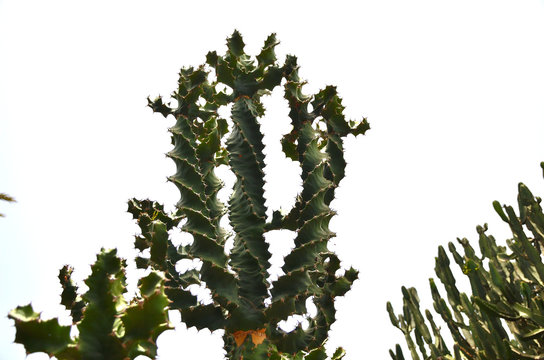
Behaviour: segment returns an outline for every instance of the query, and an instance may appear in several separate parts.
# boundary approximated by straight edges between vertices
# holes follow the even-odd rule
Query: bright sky
[[[175,167],[164,155],[170,148],[167,121],[146,107],[146,96],[168,95],[175,89],[179,67],[203,63],[208,50],[225,51],[225,40],[236,27],[243,35],[247,51],[257,54],[267,35],[275,31],[281,43],[277,50],[281,62],[287,53],[298,55],[308,94],[329,84],[337,85],[350,118],[367,117],[372,128],[365,136],[346,140],[347,174],[332,205],[338,212],[330,227],[337,233],[334,247],[346,266],[352,265],[360,270],[360,278],[345,298],[337,301],[337,321],[330,332],[329,350],[341,345],[348,351],[347,359],[388,358],[387,350],[403,340],[399,331],[391,326],[384,305],[390,299],[401,312],[401,285],[416,286],[425,306],[431,306],[427,279],[432,276],[437,246],[462,237],[477,240],[475,226],[488,221],[491,233],[503,240],[508,230],[491,208],[492,200],[514,205],[519,181],[525,182],[535,194],[544,195],[540,164],[544,156],[544,1],[530,0],[410,0],[368,0],[332,3],[328,1],[275,1],[259,7],[255,1],[60,1],[0,0],[0,190],[17,198],[17,204],[0,203],[0,231],[3,248],[0,254],[0,359],[25,359],[23,346],[11,344],[15,331],[6,314],[11,308],[31,302],[47,318],[66,314],[59,298],[58,269],[67,262],[75,266],[75,279],[85,279],[100,247],[117,247],[122,257],[134,259],[133,236],[138,230],[125,208],[129,197],[156,199],[170,207],[178,200],[177,190],[165,180]],[[278,92],[268,102],[268,115],[262,126],[269,144],[266,194],[270,208],[289,207],[296,192],[296,175],[288,171],[290,162],[279,155],[278,138],[290,128],[285,105]],[[162,360],[182,358],[221,359],[221,335],[189,330],[180,325],[159,339],[159,353]],[[285,252],[290,239],[276,236],[272,247]],[[28,356],[28,360],[47,359],[44,354]]]

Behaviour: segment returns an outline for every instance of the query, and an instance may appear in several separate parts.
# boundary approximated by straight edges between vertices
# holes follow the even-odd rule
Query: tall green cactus
[[[224,57],[210,51],[203,66],[181,69],[178,89],[173,95],[178,105],[173,109],[160,98],[149,102],[150,107],[166,117],[172,115],[177,121],[170,130],[174,147],[167,155],[176,163],[177,172],[168,179],[179,188],[181,196],[173,213],[166,213],[162,205],[148,200],[129,200],[129,211],[137,220],[142,233],[136,236],[135,247],[142,253],[135,259],[138,268],[151,269],[150,274],[140,280],[140,296],[128,303],[123,296],[125,290],[124,261],[117,258],[115,250],[101,252],[86,283],[90,289],[80,297],[70,277],[72,270],[64,266],[59,276],[63,289],[61,301],[71,313],[78,335],[71,336],[71,326],[61,326],[57,319],[43,321],[30,305],[15,308],[9,315],[16,323],[16,342],[23,344],[27,352],[44,352],[59,359],[106,359],[119,360],[144,355],[154,358],[156,354],[156,338],[169,327],[167,309],[179,310],[186,326],[212,330],[223,329],[226,354],[231,359],[309,360],[326,358],[324,346],[331,325],[335,320],[334,300],[348,291],[359,274],[354,268],[342,271],[338,257],[328,249],[327,243],[334,235],[327,226],[335,213],[329,206],[334,197],[335,190],[344,176],[343,136],[363,134],[369,127],[365,118],[361,122],[345,121],[342,105],[335,88],[330,86],[312,96],[303,95],[295,57],[290,55],[280,67],[273,50],[278,43],[274,35],[269,36],[256,61],[244,53],[244,42],[236,31],[227,41],[228,51]],[[283,82],[293,129],[283,137],[282,144],[284,154],[301,165],[302,189],[292,210],[285,215],[275,210],[271,219],[267,218],[264,193],[264,145],[259,120],[265,112],[260,99]],[[271,255],[264,236],[267,231],[286,229],[296,232],[295,249],[284,258],[283,274],[270,285],[268,281]],[[217,195],[223,184],[215,174],[215,169],[222,164],[229,166],[237,178],[227,207],[218,200]],[[300,325],[292,332],[283,331],[277,324],[295,314],[307,316],[309,326],[304,328]],[[190,285],[204,285],[212,292],[211,303],[201,303],[189,290]],[[190,245],[174,246],[169,232],[177,227],[192,237]],[[233,248],[229,251],[224,247],[230,235],[221,227],[221,220],[227,213],[233,232]],[[201,268],[179,272],[175,267],[181,260],[201,260]],[[231,104],[231,124],[219,116],[218,109]],[[315,316],[309,316],[307,301],[312,301],[318,310]],[[342,359],[345,351],[339,347],[330,359]],[[221,86],[231,88],[228,93]]]
[[[429,279],[435,310],[446,324],[454,342],[452,350],[448,348],[429,310],[425,311],[426,322],[421,312],[416,290],[403,288],[403,314],[397,317],[390,303],[387,307],[392,323],[404,333],[412,359],[450,359],[479,359],[483,360],[500,359],[544,359],[544,266],[541,255],[544,244],[544,215],[539,197],[534,197],[527,187],[520,182],[518,200],[519,216],[510,205],[502,207],[497,201],[493,202],[494,209],[509,226],[512,232],[512,238],[506,241],[507,247],[498,245],[493,237],[486,234],[487,226],[478,226],[480,257],[466,239],[458,240],[464,251],[464,256],[458,253],[453,243],[448,246],[455,262],[470,281],[472,296],[460,292],[456,285],[456,280],[450,268],[450,261],[443,247],[439,247],[435,271],[447,294],[447,301],[441,296],[434,279]],[[394,360],[405,359],[398,344],[395,351],[389,351]]]
[[[223,57],[214,52],[208,53],[205,65],[181,69],[178,89],[172,94],[178,105],[171,107],[160,98],[148,102],[151,108],[165,117],[173,116],[177,123],[170,129],[174,149],[167,154],[176,164],[177,172],[168,179],[179,188],[181,196],[174,214],[166,214],[161,205],[148,201],[131,200],[128,208],[141,227],[142,234],[136,237],[136,247],[142,251],[149,248],[150,257],[140,257],[137,262],[142,269],[148,267],[166,272],[165,290],[172,302],[169,308],[180,310],[184,322],[190,327],[225,330],[224,340],[227,356],[232,359],[263,359],[275,354],[296,354],[322,348],[335,317],[334,298],[346,294],[358,273],[352,267],[337,277],[340,264],[338,257],[327,248],[327,243],[334,235],[327,226],[335,213],[329,206],[334,197],[335,189],[344,176],[343,136],[363,134],[369,127],[365,118],[362,122],[345,121],[343,107],[334,87],[330,86],[312,96],[302,95],[303,82],[298,75],[298,68],[295,56],[288,56],[283,66],[277,63],[274,48],[278,43],[274,35],[270,35],[255,60],[244,52],[244,44],[239,33],[235,32],[227,41],[228,50]],[[292,131],[283,137],[282,144],[284,154],[301,165],[302,189],[292,210],[286,216],[275,210],[271,219],[267,219],[264,192],[265,161],[263,139],[259,121],[265,110],[260,100],[284,81],[285,99],[289,103]],[[295,247],[284,259],[283,274],[271,285],[268,281],[271,255],[264,236],[267,231],[286,229],[296,232]],[[227,207],[218,200],[217,195],[223,184],[214,173],[220,164],[227,164],[237,178]],[[300,325],[292,332],[284,332],[277,324],[295,314],[308,316],[309,325],[305,330]],[[169,239],[168,231],[184,220],[180,230],[192,235],[192,244],[175,247]],[[193,284],[205,285],[212,293],[212,303],[202,304],[186,288]],[[230,251],[225,250],[226,232],[220,225],[220,220],[227,213],[233,231],[234,245]],[[199,259],[202,263],[200,270],[193,269],[180,273],[175,266],[181,259]],[[231,105],[231,125],[219,115],[218,108]],[[309,316],[306,306],[307,301],[313,301],[318,310],[315,316]]]

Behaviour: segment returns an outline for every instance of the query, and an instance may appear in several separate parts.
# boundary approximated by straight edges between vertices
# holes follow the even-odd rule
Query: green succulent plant
[[[123,296],[125,289],[124,262],[117,258],[114,251],[100,253],[87,282],[90,291],[79,297],[70,277],[72,269],[64,267],[59,277],[63,288],[61,301],[70,311],[79,336],[70,336],[71,326],[60,326],[57,319],[43,321],[30,305],[16,308],[9,315],[15,322],[17,332],[15,341],[24,345],[27,352],[45,352],[60,359],[132,359],[140,354],[155,358],[157,336],[170,327],[166,310],[179,310],[185,325],[199,329],[224,330],[224,348],[229,359],[327,359],[324,347],[331,325],[335,320],[334,298],[346,294],[359,274],[354,268],[342,269],[339,258],[326,246],[334,234],[327,225],[335,213],[330,206],[345,169],[343,138],[350,134],[359,135],[370,129],[365,119],[359,122],[345,120],[342,104],[335,87],[329,86],[314,95],[304,95],[295,56],[288,56],[282,66],[278,64],[274,50],[278,42],[273,34],[268,37],[261,52],[254,59],[245,53],[242,38],[236,30],[227,41],[228,49],[224,57],[210,51],[203,66],[184,68],[180,71],[178,87],[173,96],[177,103],[173,108],[160,97],[148,102],[153,111],[176,120],[171,129],[173,149],[167,154],[175,163],[177,172],[168,178],[179,190],[180,196],[174,212],[166,212],[161,204],[148,200],[129,200],[128,210],[137,221],[142,233],[135,237],[135,246],[141,253],[136,259],[137,267],[151,271],[149,275],[140,280],[140,296],[127,303]],[[265,111],[261,98],[282,84],[293,129],[281,139],[284,155],[301,166],[302,189],[292,209],[284,215],[277,210],[268,218],[264,195],[265,173],[264,144],[259,122]],[[295,232],[294,249],[284,259],[283,272],[276,281],[268,282],[271,255],[264,233],[284,229]],[[223,184],[214,171],[221,165],[228,166],[236,178],[228,205],[222,204],[217,195]],[[279,323],[293,315],[303,315],[308,321],[308,327],[300,325],[290,332],[282,330]],[[205,286],[212,294],[210,302],[202,302],[189,290],[192,285]],[[171,234],[175,228],[191,236],[190,244],[174,245]],[[201,261],[201,267],[178,271],[176,267],[182,260]],[[224,106],[231,106],[230,120],[222,118],[218,110]],[[221,220],[227,214],[232,230],[229,234],[221,225]],[[345,353],[340,347],[332,356],[331,360],[341,359]],[[308,313],[307,303],[312,301],[317,310],[313,316]],[[233,242],[232,249],[225,248],[229,237]]]
[[[139,222],[142,235],[136,237],[136,247],[141,250],[150,249],[149,258],[140,257],[138,262],[143,269],[149,267],[166,272],[165,291],[173,302],[169,308],[180,310],[182,319],[187,325],[214,330],[223,329],[226,354],[231,359],[265,359],[274,353],[295,355],[322,348],[335,317],[334,299],[349,290],[358,273],[352,267],[339,276],[340,260],[326,245],[334,235],[327,226],[335,213],[329,206],[334,197],[335,190],[344,176],[343,138],[349,134],[363,134],[369,127],[365,118],[361,122],[347,121],[343,114],[343,106],[335,88],[330,86],[311,96],[302,94],[303,81],[299,78],[296,58],[288,55],[283,65],[278,65],[274,49],[278,43],[274,34],[268,37],[261,52],[254,59],[245,53],[242,37],[236,30],[227,41],[228,50],[223,57],[212,51],[206,57],[206,63],[198,68],[181,69],[177,90],[172,94],[177,103],[172,108],[159,97],[148,103],[154,111],[177,121],[170,129],[174,149],[167,154],[175,163],[178,171],[168,179],[179,188],[181,196],[174,214],[166,214],[159,204],[148,201],[131,200],[129,210]],[[281,139],[284,155],[301,166],[302,189],[293,208],[285,215],[276,210],[268,220],[264,194],[265,160],[263,138],[259,121],[265,110],[260,99],[282,84],[290,110],[292,130]],[[296,232],[295,247],[284,259],[283,274],[272,283],[268,282],[271,254],[264,236],[267,231],[286,229]],[[227,207],[217,199],[217,195],[223,184],[215,174],[215,169],[224,163],[237,177]],[[309,325],[306,329],[300,325],[292,332],[283,331],[277,324],[294,314],[307,316]],[[168,232],[181,221],[181,231],[193,235],[191,244],[175,247],[169,239]],[[186,289],[191,284],[205,285],[212,294],[212,303],[202,304]],[[202,267],[179,273],[174,265],[182,259],[200,259]],[[228,251],[225,246],[228,235],[219,222],[226,213],[232,228],[234,246]],[[219,115],[219,107],[231,105],[230,123]],[[315,316],[308,316],[307,301],[312,301],[318,310]]]
[[[544,265],[542,261],[542,248],[544,244],[544,216],[541,205],[541,198],[535,197],[525,185],[520,183],[518,189],[518,216],[512,206],[501,206],[498,201],[493,201],[493,207],[503,221],[508,224],[512,232],[512,238],[506,240],[506,246],[498,245],[494,237],[486,234],[487,225],[477,227],[479,238],[479,256],[467,239],[457,239],[465,254],[460,254],[452,242],[447,245],[453,259],[470,282],[471,296],[458,290],[450,264],[450,259],[441,245],[436,258],[435,272],[446,292],[446,298],[443,298],[434,279],[430,279],[430,284],[434,309],[440,316],[453,340],[453,346],[449,348],[429,310],[422,314],[416,289],[403,287],[403,314],[396,316],[390,302],[387,307],[392,323],[404,333],[412,359],[476,359],[480,360],[503,359],[544,359]],[[401,348],[398,344],[389,354],[395,360],[405,359]]]

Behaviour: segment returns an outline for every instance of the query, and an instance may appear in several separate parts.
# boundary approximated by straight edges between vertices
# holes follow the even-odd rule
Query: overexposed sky
[[[337,301],[337,321],[332,328],[328,347],[344,346],[348,352],[346,359],[388,358],[387,350],[404,339],[390,324],[384,305],[390,299],[401,312],[401,285],[417,286],[424,306],[431,306],[427,279],[432,276],[437,246],[463,236],[476,241],[475,225],[489,223],[491,232],[503,240],[508,231],[490,206],[493,200],[514,205],[518,182],[524,181],[536,195],[544,195],[540,161],[544,161],[544,1],[528,0],[410,0],[310,1],[82,1],[58,1],[2,0],[0,6],[0,190],[17,198],[17,204],[0,203],[0,238],[3,244],[0,253],[0,359],[24,359],[23,346],[11,344],[15,332],[7,311],[29,302],[47,318],[67,314],[59,303],[58,269],[68,262],[75,267],[74,279],[85,279],[100,247],[117,247],[122,257],[134,259],[133,235],[139,230],[126,211],[126,201],[132,197],[156,199],[171,208],[178,198],[177,190],[164,179],[174,172],[174,164],[163,155],[170,149],[168,121],[147,108],[146,96],[168,95],[175,89],[179,67],[203,63],[208,50],[226,51],[225,40],[236,27],[243,35],[247,51],[256,55],[268,35],[274,31],[281,42],[276,51],[281,62],[287,53],[298,55],[301,76],[308,80],[307,94],[331,84],[337,86],[350,118],[367,117],[372,129],[365,136],[346,140],[347,171],[332,207],[339,212],[330,225],[337,234],[333,245],[346,266],[352,265],[360,270],[360,278],[345,298]],[[267,143],[267,196],[269,208],[289,207],[296,192],[296,174],[288,171],[292,163],[279,155],[279,137],[290,129],[282,94],[277,91],[266,103],[269,115],[261,122]],[[221,336],[179,327],[158,339],[161,360],[184,358],[221,359]],[[272,249],[287,251],[290,239],[271,234]],[[28,357],[32,360],[48,358],[41,354]]]

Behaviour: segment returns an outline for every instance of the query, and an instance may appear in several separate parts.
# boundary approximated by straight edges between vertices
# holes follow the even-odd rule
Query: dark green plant
[[[434,280],[430,279],[434,308],[446,325],[454,342],[452,347],[448,348],[429,310],[422,315],[416,290],[403,288],[403,314],[396,316],[390,302],[387,307],[392,323],[404,333],[412,359],[479,359],[483,360],[500,359],[544,359],[544,265],[541,257],[544,244],[544,216],[541,205],[541,198],[533,196],[527,187],[520,182],[518,200],[519,216],[511,206],[501,206],[497,201],[493,202],[494,209],[509,226],[512,232],[512,238],[506,241],[507,247],[498,245],[493,237],[486,234],[487,226],[478,226],[480,256],[466,239],[458,239],[464,254],[460,254],[453,243],[449,243],[448,247],[454,261],[468,278],[471,286],[471,296],[459,291],[456,285],[456,280],[450,268],[450,261],[443,247],[439,247],[435,271],[447,294],[447,301],[442,297]],[[391,357],[396,360],[405,359],[398,344],[395,351],[390,351]]]
[[[150,108],[166,117],[172,116],[177,121],[170,130],[174,149],[167,154],[177,165],[177,172],[168,179],[177,186],[181,194],[175,214],[166,214],[160,205],[147,201],[131,200],[129,210],[139,222],[143,235],[135,237],[138,250],[150,249],[150,256],[138,258],[138,266],[164,271],[167,277],[166,292],[172,302],[169,308],[180,310],[184,322],[199,329],[224,330],[225,351],[230,359],[265,359],[274,353],[295,354],[318,349],[323,354],[322,346],[335,319],[334,298],[346,294],[358,274],[352,267],[337,277],[340,264],[338,257],[327,249],[328,240],[334,235],[327,226],[335,212],[329,208],[336,188],[344,175],[343,136],[363,134],[369,127],[365,119],[361,122],[346,121],[342,113],[344,109],[334,87],[330,86],[312,96],[304,96],[295,56],[288,56],[283,66],[277,63],[274,48],[278,43],[274,35],[269,36],[255,60],[244,53],[244,44],[239,33],[235,32],[227,41],[228,49],[223,57],[212,51],[206,56],[206,65],[181,69],[178,87],[173,96],[177,103],[173,108],[165,104],[161,97],[149,102]],[[283,153],[301,166],[302,189],[292,210],[285,216],[274,210],[271,220],[267,218],[263,186],[265,159],[259,121],[265,110],[260,100],[283,82],[292,128],[282,139]],[[267,231],[286,229],[296,232],[295,247],[285,258],[282,275],[270,285],[268,281],[271,256],[264,235]],[[227,208],[216,197],[223,184],[215,175],[215,169],[222,164],[227,165],[237,178]],[[277,324],[295,314],[308,316],[309,327],[305,330],[300,325],[293,332],[284,332]],[[193,236],[192,244],[176,247],[169,239],[168,232],[182,220],[181,230]],[[212,303],[202,304],[185,288],[192,284],[205,285],[212,293]],[[174,266],[182,259],[200,259],[203,267],[179,273]],[[233,231],[234,245],[230,251],[224,250],[228,236],[219,221],[227,213]],[[230,123],[219,115],[218,108],[231,105]],[[306,307],[307,301],[313,301],[317,308],[316,316],[309,316]]]
[[[63,268],[60,278],[64,289],[61,301],[71,312],[80,335],[70,337],[70,327],[59,325],[56,319],[44,321],[29,306],[16,308],[10,314],[17,327],[16,342],[22,343],[28,352],[43,351],[60,359],[123,359],[141,354],[154,357],[156,352],[155,339],[168,325],[166,309],[179,310],[183,321],[190,327],[224,330],[224,348],[229,359],[326,359],[324,346],[331,325],[335,320],[334,300],[348,291],[359,274],[354,268],[342,270],[337,256],[327,248],[328,241],[335,235],[327,226],[335,213],[329,206],[344,175],[343,137],[364,134],[369,127],[365,119],[359,122],[345,120],[342,104],[335,87],[329,86],[314,95],[304,95],[295,56],[288,56],[283,66],[277,63],[274,48],[278,43],[274,35],[269,36],[256,60],[244,53],[244,42],[236,31],[227,41],[228,51],[223,57],[212,51],[206,56],[206,65],[181,69],[178,87],[173,96],[177,103],[173,108],[159,97],[148,104],[153,110],[177,121],[170,130],[174,149],[167,154],[175,163],[178,171],[168,179],[179,188],[181,196],[173,213],[165,212],[163,206],[149,200],[129,200],[129,211],[137,221],[142,233],[136,236],[135,247],[142,252],[136,259],[138,268],[151,269],[151,275],[141,280],[141,297],[126,305],[123,299],[124,285],[123,263],[111,252],[101,254],[87,283],[89,291],[79,299],[69,278],[71,269]],[[301,166],[302,189],[292,209],[285,215],[276,210],[268,218],[264,194],[264,147],[259,122],[265,111],[260,99],[283,83],[293,129],[282,138],[283,153]],[[264,236],[266,232],[283,229],[296,232],[295,248],[284,258],[283,273],[276,281],[268,282],[271,255]],[[224,184],[214,173],[219,165],[227,165],[237,178],[227,207],[216,196]],[[295,314],[307,316],[309,327],[300,325],[292,332],[283,331],[277,324]],[[210,303],[201,303],[187,288],[192,285],[205,286],[213,295]],[[174,245],[170,234],[176,227],[193,237],[190,244]],[[181,260],[200,260],[201,268],[179,272],[175,267]],[[219,115],[218,111],[221,106],[231,106],[230,122]],[[229,235],[221,226],[221,219],[227,214],[233,232]],[[306,306],[310,300],[318,312],[311,317]],[[341,359],[345,353],[339,347],[331,359]],[[224,247],[230,236],[233,240],[232,250]]]
[[[76,286],[71,279],[72,269],[66,266],[60,270],[59,279],[63,289],[60,302],[70,311],[73,322],[72,326],[59,325],[58,319],[42,320],[39,313],[35,312],[30,304],[18,307],[10,312],[8,316],[15,321],[16,333],[15,341],[24,345],[27,353],[44,352],[61,360],[87,359],[91,360],[114,359],[133,359],[141,354],[153,358],[157,355],[156,339],[165,330],[170,328],[167,315],[167,306],[169,302],[164,293],[164,274],[154,271],[139,281],[139,295],[129,302],[125,301],[125,261],[118,258],[115,250],[106,251],[102,250],[92,268],[92,274],[84,281],[90,290],[79,297]],[[74,327],[78,330],[78,336],[71,336],[71,332]]]

